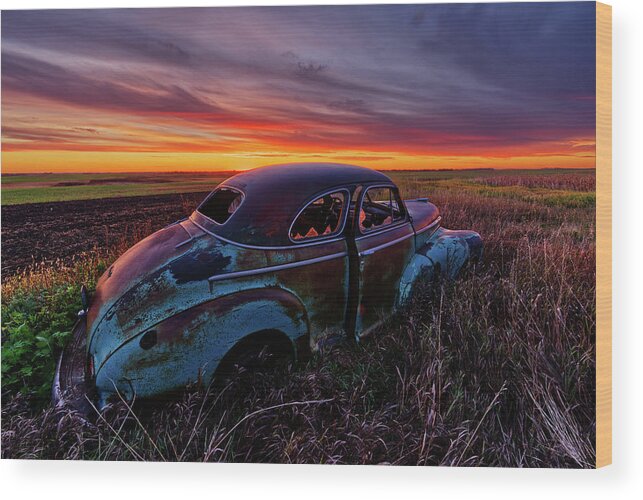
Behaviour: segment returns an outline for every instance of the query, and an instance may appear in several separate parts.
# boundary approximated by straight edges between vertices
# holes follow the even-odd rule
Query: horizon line
[[[20,172],[0,172],[0,176],[42,175],[91,174],[122,174],[126,175],[141,174],[203,174],[238,173],[253,170],[260,167],[245,169],[217,170],[183,170],[161,171],[157,170],[117,171],[112,170],[106,171],[42,171]],[[596,170],[596,166],[591,167],[509,167],[503,168],[489,167],[455,168],[446,168],[406,169],[372,169],[381,172],[451,172],[474,171],[495,171],[530,170],[534,171],[541,170]]]

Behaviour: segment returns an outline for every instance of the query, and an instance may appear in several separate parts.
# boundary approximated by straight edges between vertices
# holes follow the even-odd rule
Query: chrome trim
[[[428,225],[418,231],[415,232],[416,235],[418,235],[422,234],[432,228],[436,225],[441,221],[441,216],[437,216],[439,217],[434,221]]]
[[[202,233],[194,236],[191,236],[187,239],[175,245],[175,249],[177,249],[186,244],[192,241],[202,237],[206,235],[205,234],[203,231]]]
[[[289,226],[288,233],[288,239],[297,246],[304,244],[307,238],[302,238],[301,243],[297,243],[297,241],[292,239],[291,234],[292,229],[295,223],[303,211],[312,203],[318,199],[326,195],[342,192],[346,194],[344,202],[341,227],[337,230],[329,235],[323,236],[324,239],[330,239],[342,233],[345,227],[347,216],[350,211],[350,202],[351,194],[349,189],[345,187],[342,187],[320,193],[308,199],[308,201],[304,203],[303,207],[299,210]],[[316,240],[317,241],[321,241],[321,238]],[[309,240],[316,237],[310,237]]]
[[[283,264],[260,268],[215,275],[208,278],[209,282],[219,281],[250,276],[260,274],[279,271],[287,269],[295,268],[345,257],[349,254],[346,252],[341,252],[339,253],[331,254],[324,256]]]
[[[345,240],[344,236],[336,237],[333,239],[328,239],[318,240],[306,243],[281,246],[264,246],[245,244],[228,239],[217,234],[209,230],[191,218],[189,219],[198,227],[206,233],[222,241],[242,248],[258,250],[289,250],[323,244],[336,242]],[[202,215],[199,211],[200,216]]]
[[[405,240],[415,236],[414,232],[403,236],[394,240],[392,240],[380,245],[363,251],[359,253],[359,257],[369,256],[383,249],[387,248]]]
[[[224,183],[227,181],[223,181],[196,207],[195,211],[197,211],[204,217],[213,223],[218,226],[222,226],[228,222],[234,215],[239,209],[242,205],[246,198],[246,194],[240,189],[236,187],[229,186]],[[241,201],[235,212],[232,213],[225,222],[219,223],[214,220],[201,212],[199,208],[205,204],[218,190],[223,188],[234,191],[240,194],[242,197]]]

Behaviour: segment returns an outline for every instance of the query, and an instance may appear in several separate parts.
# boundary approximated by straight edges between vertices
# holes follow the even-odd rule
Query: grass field
[[[217,184],[235,172],[212,172],[214,173],[157,174],[32,174],[2,176],[2,205],[9,205],[77,200],[87,200],[128,196],[144,196],[174,193],[188,193],[212,190]]]
[[[2,187],[2,205],[96,199],[129,196],[143,196],[173,193],[187,193],[208,191],[235,172],[190,172],[178,173],[151,174],[147,173],[90,174],[84,173],[3,175],[1,179]],[[491,184],[484,184],[484,179],[494,178],[498,176],[498,172],[490,169],[478,170],[450,171],[409,171],[387,172],[396,180],[411,181],[420,185],[448,188],[462,187],[466,189],[487,189],[491,195],[510,196],[515,186],[498,186]],[[568,171],[557,169],[545,170],[504,170],[502,176],[537,179],[543,176],[557,177],[564,176]],[[568,193],[562,188],[559,193],[538,192],[540,186],[527,184],[520,186],[522,192],[519,196],[536,196],[547,195],[563,199],[578,193]],[[593,170],[575,170],[576,175],[583,176],[587,179],[593,179]],[[461,186],[456,186],[453,181],[456,178],[461,180]]]
[[[45,407],[53,369],[53,353],[63,346],[80,305],[77,290],[82,282],[92,287],[100,273],[129,245],[158,227],[150,218],[133,222],[125,235],[105,239],[113,243],[56,263],[44,262],[8,277],[2,286],[2,457],[117,460],[164,460],[311,463],[372,463],[487,466],[590,467],[594,460],[595,414],[595,179],[592,171],[489,171],[455,172],[391,172],[406,197],[428,196],[441,209],[444,227],[478,230],[485,242],[485,259],[454,282],[420,284],[409,307],[393,316],[362,345],[341,344],[303,364],[247,377],[219,391],[189,390],[182,399],[152,409],[115,404],[91,427],[64,411]],[[32,186],[33,199],[38,199],[37,189],[60,189]],[[8,189],[3,176],[3,205]]]

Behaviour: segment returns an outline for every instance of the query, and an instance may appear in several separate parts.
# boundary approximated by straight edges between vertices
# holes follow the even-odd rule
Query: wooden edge
[[[596,246],[596,403],[596,467],[601,467],[612,463],[612,263],[612,231],[611,227],[612,197],[612,29],[612,6],[596,2],[596,9]]]

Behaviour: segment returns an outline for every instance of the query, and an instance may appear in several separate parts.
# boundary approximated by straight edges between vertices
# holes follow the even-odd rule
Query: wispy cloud
[[[237,153],[238,157],[336,156],[397,165],[414,158],[518,157],[579,156],[589,166],[593,147],[595,78],[594,11],[592,3],[555,3],[365,6],[27,11],[2,12],[2,92],[4,164],[13,167],[11,152],[48,151],[172,152]]]

